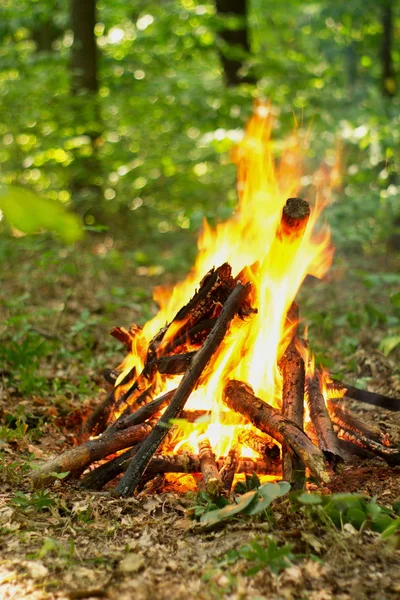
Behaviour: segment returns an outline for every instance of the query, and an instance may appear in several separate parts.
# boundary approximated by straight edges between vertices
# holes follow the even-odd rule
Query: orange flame
[[[225,455],[238,434],[233,426],[220,425],[219,412],[225,409],[221,401],[222,390],[227,379],[240,379],[251,385],[257,395],[275,406],[279,406],[282,384],[277,364],[290,334],[285,324],[287,312],[307,274],[322,278],[330,266],[333,254],[328,227],[316,228],[324,205],[319,200],[323,185],[320,172],[314,178],[318,180],[317,195],[304,233],[301,237],[280,235],[281,214],[287,198],[295,196],[301,191],[302,168],[301,163],[302,147],[297,135],[292,136],[279,163],[274,160],[271,137],[272,117],[270,106],[259,101],[247,127],[244,138],[234,151],[233,157],[238,169],[238,206],[234,217],[212,229],[206,221],[198,243],[199,253],[195,266],[184,282],[179,283],[169,295],[158,293],[157,299],[161,307],[158,315],[143,327],[137,346],[124,362],[121,378],[134,363],[139,371],[143,366],[146,354],[143,349],[157,332],[190,300],[198,283],[211,268],[227,262],[231,265],[233,277],[246,268],[246,279],[253,284],[253,306],[257,307],[258,313],[245,322],[236,319],[232,322],[229,334],[213,359],[208,381],[191,395],[186,408],[200,408],[211,410],[210,424],[201,431],[208,436],[217,455]],[[189,436],[192,448],[196,447],[196,436]]]

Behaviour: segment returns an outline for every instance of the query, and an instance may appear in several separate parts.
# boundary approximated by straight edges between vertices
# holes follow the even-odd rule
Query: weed
[[[253,540],[249,543],[237,549],[231,549],[221,558],[221,565],[231,565],[235,563],[241,558],[252,564],[245,574],[251,576],[257,574],[261,569],[269,568],[273,574],[278,575],[282,571],[293,564],[294,560],[303,555],[295,555],[292,551],[294,547],[290,544],[286,544],[279,546],[275,539],[268,537],[262,540]]]
[[[43,490],[39,490],[30,495],[25,494],[21,492],[16,492],[15,496],[11,500],[12,503],[22,509],[22,510],[35,509],[40,511],[48,509],[50,506],[54,504],[54,499],[50,496],[49,492]]]

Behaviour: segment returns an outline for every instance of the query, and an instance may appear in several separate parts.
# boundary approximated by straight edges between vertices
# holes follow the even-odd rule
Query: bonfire
[[[186,279],[169,293],[163,289],[156,290],[155,299],[161,307],[157,316],[141,328],[135,325],[128,329],[117,327],[110,333],[125,345],[128,352],[122,364],[106,373],[114,388],[87,420],[80,434],[80,445],[46,463],[32,475],[35,485],[50,483],[61,471],[72,478],[82,477],[81,486],[98,490],[124,472],[114,491],[121,496],[128,496],[158,475],[169,473],[202,473],[196,480],[211,495],[228,494],[238,473],[255,474],[270,480],[285,479],[296,488],[302,488],[309,473],[324,486],[344,459],[346,450],[360,448],[381,457],[390,464],[400,464],[400,453],[379,429],[364,422],[341,403],[341,397],[355,389],[335,381],[316,367],[301,327],[296,296],[306,276],[323,277],[331,264],[333,252],[329,230],[321,218],[326,200],[326,182],[320,179],[313,205],[298,197],[302,188],[301,145],[294,140],[278,164],[274,162],[271,138],[272,114],[267,104],[259,103],[234,154],[238,169],[238,207],[232,219],[212,229],[206,222],[198,244],[199,252],[195,267]]]

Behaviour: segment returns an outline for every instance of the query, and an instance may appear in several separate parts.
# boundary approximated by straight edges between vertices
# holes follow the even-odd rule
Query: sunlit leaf
[[[79,218],[75,215],[67,211],[60,203],[40,197],[30,190],[15,186],[2,186],[0,189],[0,208],[3,213],[6,220],[15,228],[25,233],[31,234],[45,230],[59,235],[65,242],[70,243],[74,242],[81,238],[83,233]]]

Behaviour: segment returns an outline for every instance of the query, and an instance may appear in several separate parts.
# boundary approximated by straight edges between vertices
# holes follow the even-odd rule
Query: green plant
[[[221,558],[221,565],[230,565],[235,563],[242,558],[252,564],[245,574],[248,576],[256,575],[260,570],[267,568],[276,575],[291,565],[298,555],[295,555],[292,551],[294,547],[290,544],[283,544],[280,547],[274,538],[268,537],[261,540],[253,540],[247,544],[242,546],[237,549],[231,549]]]
[[[400,530],[399,503],[395,503],[391,509],[382,506],[377,503],[375,498],[370,498],[364,494],[341,493],[329,495],[303,492],[299,494],[293,494],[292,499],[296,505],[300,504],[313,518],[317,518],[325,524],[331,524],[338,528],[342,528],[346,524],[350,524],[358,530],[368,529],[382,534],[384,540]]]
[[[54,504],[54,500],[51,496],[50,493],[44,490],[39,490],[30,495],[25,494],[21,492],[16,492],[15,496],[10,500],[13,504],[24,510],[28,509],[45,510]]]
[[[248,492],[236,498],[233,504],[227,504],[222,508],[211,508],[200,516],[200,523],[207,527],[211,527],[215,525],[231,519],[236,516],[241,515],[255,516],[264,513],[275,499],[288,493],[291,487],[289,483],[282,481],[275,483],[266,483],[261,485],[256,489]]]

